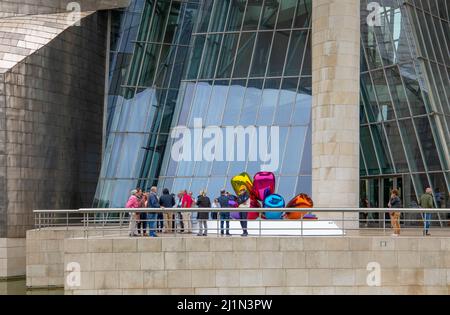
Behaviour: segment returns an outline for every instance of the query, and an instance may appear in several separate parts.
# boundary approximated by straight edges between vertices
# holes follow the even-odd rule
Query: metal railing
[[[445,228],[448,227],[450,208],[441,209],[405,208],[400,209],[380,208],[280,208],[273,209],[261,208],[139,208],[135,209],[119,208],[92,208],[73,210],[34,210],[35,229],[81,229],[85,237],[92,235],[101,236],[110,235],[125,236],[135,232],[134,223],[141,225],[139,231],[143,235],[151,230],[165,230],[171,234],[177,236],[188,233],[197,234],[200,220],[194,215],[203,212],[207,212],[208,216],[206,232],[201,234],[215,234],[219,236],[228,232],[232,234],[240,234],[244,231],[240,223],[246,222],[248,234],[252,236],[277,235],[310,236],[338,235],[342,236],[360,233],[364,235],[378,235],[390,232],[391,227],[389,213],[396,212],[403,213],[400,222],[402,231],[424,231],[424,221],[429,223],[431,230],[439,231],[442,236],[450,236],[450,228]],[[307,219],[303,217],[297,220],[283,219],[263,219],[264,212],[278,213],[295,212],[312,213],[318,216],[316,220]],[[258,218],[253,220],[247,219],[233,219],[229,215],[236,212],[243,213],[258,213]],[[168,227],[159,228],[157,223],[163,223],[163,219],[151,217],[147,218],[149,213],[169,214]],[[189,227],[182,226],[183,214],[187,225],[191,221],[192,229],[187,231]],[[191,219],[187,220],[185,213],[191,213]],[[135,213],[144,214],[138,218]],[[431,214],[430,219],[424,215]],[[158,233],[161,237],[165,234]]]

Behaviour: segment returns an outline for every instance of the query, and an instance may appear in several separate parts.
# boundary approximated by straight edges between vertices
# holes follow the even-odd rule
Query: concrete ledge
[[[25,238],[0,238],[0,279],[4,279],[21,277],[25,277],[26,261],[26,255]]]
[[[77,261],[81,268],[81,287],[65,287],[66,294],[448,294],[450,283],[450,254],[447,249],[450,239],[444,238],[425,239],[417,237],[393,239],[388,237],[302,238],[281,238],[277,237],[257,238],[167,238],[158,239],[149,238],[135,239],[111,239],[103,240],[65,239],[65,262]],[[371,287],[367,285],[367,264],[375,261],[381,266],[381,287]]]

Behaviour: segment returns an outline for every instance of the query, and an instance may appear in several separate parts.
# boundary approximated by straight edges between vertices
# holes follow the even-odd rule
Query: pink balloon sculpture
[[[268,196],[273,194],[275,190],[275,177],[273,173],[271,172],[259,172],[255,174],[253,182],[253,193],[258,200],[260,201],[264,201],[264,199]]]

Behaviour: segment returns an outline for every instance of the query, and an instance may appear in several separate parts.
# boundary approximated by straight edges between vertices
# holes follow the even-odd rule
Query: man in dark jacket
[[[209,216],[209,212],[201,211],[199,211],[197,217],[197,218],[199,222],[199,231],[197,235],[200,236],[207,236],[208,228],[207,223]],[[206,191],[201,191],[196,203],[199,208],[209,208],[211,207],[211,203],[210,198],[206,195]]]
[[[228,212],[221,212],[220,215],[220,219],[221,235],[224,235],[224,221],[226,224],[226,235],[229,236],[231,235],[229,231],[230,219],[230,213]],[[229,208],[229,198],[226,194],[226,190],[221,190],[221,194],[218,200],[221,207],[222,208]]]
[[[163,193],[159,200],[161,208],[165,209],[166,208],[172,209],[175,204],[176,204],[175,199],[170,193],[168,188],[163,188]],[[174,217],[172,212],[165,212],[163,213],[164,223],[163,225],[164,229],[164,233],[168,233],[173,232],[173,227]]]
[[[157,237],[156,232],[157,211],[153,213],[148,213],[147,216],[148,223],[149,229],[149,236],[152,237]],[[157,194],[157,187],[153,186],[151,189],[148,199],[148,208],[160,208],[160,206]]]

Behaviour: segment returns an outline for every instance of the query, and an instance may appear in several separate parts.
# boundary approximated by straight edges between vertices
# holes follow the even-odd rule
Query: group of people
[[[400,235],[400,220],[401,212],[399,211],[402,207],[402,203],[397,189],[392,189],[388,207],[392,209],[391,213],[390,211],[391,225],[394,232],[392,236],[396,237]],[[428,209],[434,208],[433,201],[433,195],[431,187],[427,187],[424,194],[422,194],[419,201],[419,205],[421,208]],[[425,236],[429,236],[431,235],[429,231],[430,227],[431,213],[428,212],[423,214],[424,225],[423,234]],[[439,200],[440,202],[441,195],[439,195],[438,198],[436,196],[436,207],[440,208]]]
[[[131,191],[131,195],[126,204],[126,208],[135,209],[130,212],[129,232],[129,236],[144,236],[157,237],[157,233],[193,233],[193,224],[192,211],[184,211],[181,209],[199,208],[230,208],[230,199],[236,202],[242,207],[249,207],[250,198],[245,186],[241,186],[240,191],[238,196],[234,196],[223,189],[220,192],[220,196],[211,201],[207,194],[206,189],[201,191],[197,198],[193,198],[193,193],[185,190],[178,193],[177,197],[166,188],[164,188],[161,197],[157,193],[157,187],[151,187],[150,192],[143,192],[141,188],[137,188]],[[230,236],[230,212],[209,211],[200,209],[197,213],[197,221],[199,226],[197,236],[207,236],[208,232],[208,221],[210,218],[216,220],[219,213],[221,235],[225,235]],[[241,236],[248,236],[247,225],[247,212],[240,212],[240,222],[243,232]],[[176,208],[180,208],[180,211],[166,212],[139,212],[138,208],[156,208],[161,209]]]

